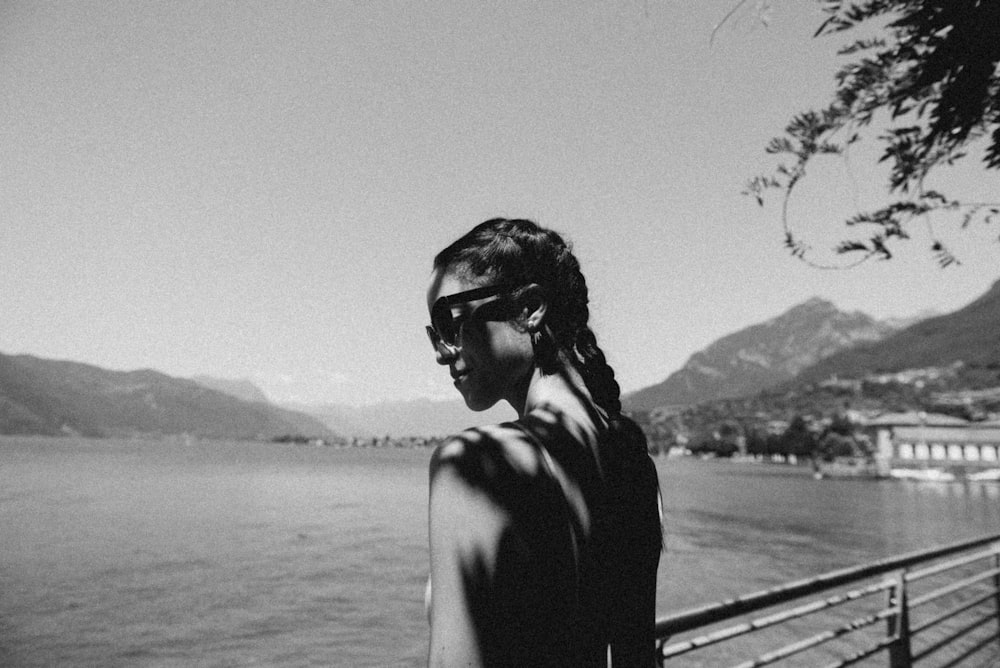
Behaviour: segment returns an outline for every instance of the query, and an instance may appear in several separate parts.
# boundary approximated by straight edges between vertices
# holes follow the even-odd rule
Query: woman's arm
[[[509,527],[509,514],[503,510],[503,500],[497,497],[496,466],[477,444],[455,439],[444,445],[435,453],[431,466],[429,525],[431,576],[433,587],[431,611],[430,667],[485,666],[488,662],[483,645],[484,634],[490,633],[491,617],[491,585],[502,538]]]

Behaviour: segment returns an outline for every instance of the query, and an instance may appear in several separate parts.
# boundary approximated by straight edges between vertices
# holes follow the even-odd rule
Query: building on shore
[[[932,472],[929,477],[978,478],[988,479],[994,470],[1000,476],[1000,422],[970,422],[949,416],[921,413],[902,413],[882,416],[869,422],[865,428],[876,445],[875,459],[879,475],[899,477],[919,477],[922,472]]]

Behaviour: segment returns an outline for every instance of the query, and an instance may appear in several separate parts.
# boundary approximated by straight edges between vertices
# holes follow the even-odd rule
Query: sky
[[[40,2],[6,0],[0,12],[0,352],[72,360],[118,370],[151,368],[173,375],[250,379],[276,402],[367,404],[387,400],[458,398],[446,370],[437,365],[423,329],[427,319],[425,295],[434,254],[477,223],[493,216],[530,217],[570,238],[590,286],[592,324],[625,392],[660,382],[696,352],[725,334],[776,316],[813,296],[881,318],[956,310],[975,299],[1000,277],[998,229],[979,225],[960,232],[948,220],[932,222],[963,264],[939,270],[920,227],[894,259],[847,270],[818,270],[785,251],[777,198],[762,207],[740,192],[748,179],[775,166],[763,149],[796,112],[825,104],[834,88],[836,50],[848,37],[812,38],[822,18],[818,2],[749,2],[713,34],[736,0],[633,0],[361,2]],[[859,147],[846,161],[831,159],[810,171],[789,206],[794,229],[824,260],[841,261],[824,250],[850,234],[840,222],[858,207],[886,200],[885,179],[874,152]],[[967,162],[939,178],[949,194],[996,200],[1000,175]]]

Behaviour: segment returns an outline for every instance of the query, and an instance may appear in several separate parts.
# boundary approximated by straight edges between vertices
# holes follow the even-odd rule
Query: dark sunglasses
[[[499,300],[483,303],[465,313],[456,315],[451,311],[454,305],[497,296],[505,296],[517,289],[518,286],[508,285],[497,285],[478,288],[440,297],[434,304],[431,310],[431,325],[426,326],[427,335],[436,350],[442,343],[450,347],[456,347],[459,334],[462,326],[466,321],[476,318],[483,320],[503,319],[511,314],[508,309],[492,310],[503,303]]]

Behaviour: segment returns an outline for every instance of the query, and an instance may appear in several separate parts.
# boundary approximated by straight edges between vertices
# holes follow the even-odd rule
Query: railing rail
[[[804,634],[793,642],[765,652],[754,651],[755,657],[737,664],[738,668],[754,668],[775,663],[882,622],[887,630],[883,637],[863,648],[852,647],[849,655],[829,664],[830,668],[852,665],[882,651],[888,655],[888,668],[910,668],[913,664],[992,623],[991,631],[985,639],[975,639],[972,648],[962,646],[960,655],[951,654],[944,665],[953,666],[993,643],[996,657],[1000,660],[1000,533],[930,549],[918,551],[828,573],[663,617],[656,621],[657,655],[661,666],[695,665],[688,656],[681,665],[670,659],[749,636],[754,633],[883,593],[885,602],[884,608]],[[928,630],[939,634],[916,652],[912,648],[913,637]],[[923,606],[932,609],[930,618],[911,623],[913,609]],[[744,617],[779,605],[786,607],[751,620]],[[958,628],[956,617],[975,613],[974,620]],[[916,595],[914,588],[920,582],[936,589]],[[677,635],[700,631],[702,635],[674,642]],[[731,626],[706,631],[708,627],[744,618]],[[832,589],[861,584],[850,591],[831,593]],[[952,577],[948,584],[938,585],[939,579]],[[968,596],[954,604],[955,597]]]

